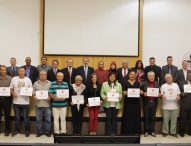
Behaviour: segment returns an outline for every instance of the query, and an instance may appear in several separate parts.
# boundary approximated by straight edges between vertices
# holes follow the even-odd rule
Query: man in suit
[[[83,65],[77,68],[77,74],[81,76],[82,76],[83,80],[83,84],[88,85],[91,79],[91,75],[93,74],[94,70],[94,68],[93,68],[88,65],[89,63],[89,59],[87,58],[83,58]]]
[[[166,83],[165,82],[165,76],[167,73],[171,74],[173,78],[173,82],[176,83],[177,83],[178,75],[178,67],[177,67],[172,64],[173,62],[173,57],[172,56],[168,56],[167,59],[167,65],[163,66],[162,69],[161,74],[162,80],[162,84]]]
[[[15,59],[14,57],[10,59],[10,62],[11,66],[7,67],[7,75],[12,76],[10,77],[18,76],[18,73],[19,67],[16,66],[16,57]]]
[[[25,70],[26,75],[25,73],[26,77],[30,78],[30,79],[33,85],[36,80],[37,82],[38,75],[38,71],[36,67],[31,65],[31,58],[30,57],[26,57],[25,61],[26,63],[26,65],[22,66]]]
[[[75,83],[75,78],[77,74],[77,72],[76,68],[73,67],[73,60],[72,59],[68,59],[67,62],[67,67],[62,69],[63,70],[61,70],[64,75],[64,82],[67,82],[69,86],[70,85],[72,84]]]
[[[160,85],[161,83],[161,67],[157,66],[155,63],[155,58],[153,57],[152,56],[149,60],[150,65],[145,67],[145,80],[147,81],[148,80],[147,77],[147,73],[151,71],[153,71],[155,74],[155,81],[159,83]]]
[[[52,65],[52,69],[48,70],[47,75],[47,80],[48,80],[52,82],[56,81],[56,76],[58,72],[60,72],[62,71],[58,69],[59,61],[57,60],[53,60]]]
[[[119,68],[117,71],[119,84],[120,82],[123,86],[124,80],[125,82],[128,78],[130,70],[128,67],[129,63],[128,61],[123,61],[122,64],[122,68]]]
[[[48,72],[48,70],[52,69],[52,66],[47,64],[47,58],[48,57],[45,56],[41,57],[41,64],[37,66],[38,72],[41,73],[39,72],[43,70],[47,72]]]
[[[185,81],[187,81],[188,72],[189,73],[191,73],[191,70],[188,70],[188,62],[185,60],[183,60],[182,63],[182,69],[178,70],[178,83],[179,87],[183,86],[181,85],[185,83]]]

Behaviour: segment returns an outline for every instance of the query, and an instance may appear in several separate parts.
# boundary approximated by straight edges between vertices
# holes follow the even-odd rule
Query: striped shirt
[[[48,92],[49,92],[50,95],[50,93],[54,96],[56,96],[56,90],[63,89],[69,89],[68,84],[65,82],[60,83],[62,84],[58,84],[55,80],[53,83],[52,81],[50,88]],[[52,101],[52,107],[62,108],[63,107],[67,107],[68,103],[67,104],[67,100],[63,100],[65,101]]]

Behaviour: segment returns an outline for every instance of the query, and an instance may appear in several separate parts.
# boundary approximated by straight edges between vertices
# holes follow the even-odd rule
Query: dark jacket
[[[86,103],[88,103],[88,98],[96,97],[100,97],[101,87],[98,83],[97,86],[97,88],[93,88],[93,85],[91,84],[90,83],[87,87],[86,91],[86,95],[87,99],[86,97]],[[101,101],[101,98],[100,99]]]
[[[68,69],[68,67],[65,68],[60,71],[64,74],[64,80],[63,81],[67,82],[69,86],[70,84],[70,77]],[[77,74],[77,70],[74,68],[72,68],[72,73],[71,80],[71,84],[75,83],[75,78]]]
[[[84,66],[81,66],[77,68],[77,75],[78,75],[82,76],[83,80],[83,84],[88,85],[89,84],[91,79],[91,76],[94,72],[94,68],[90,67],[89,65],[88,67],[87,78],[86,80],[85,75]]]
[[[33,85],[36,80],[37,82],[38,77],[38,71],[36,67],[31,65],[30,72],[30,73],[29,77],[32,83]],[[25,66],[21,66],[25,68],[26,71],[26,65],[23,65]]]
[[[171,67],[171,73],[173,78],[173,82],[177,83],[178,77],[178,67],[177,67],[173,65]],[[165,66],[162,67],[161,76],[163,85],[165,82],[166,84],[165,77],[165,76],[168,72],[169,74],[169,66],[167,65]]]
[[[56,81],[57,79],[56,80],[56,75],[53,70],[54,69],[50,69],[49,71],[48,69],[47,76],[47,80],[51,81],[52,82]],[[57,73],[60,72],[62,72],[58,69],[57,68]]]

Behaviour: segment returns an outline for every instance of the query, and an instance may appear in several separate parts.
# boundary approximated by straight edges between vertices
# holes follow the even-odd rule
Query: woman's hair
[[[141,63],[141,69],[144,69],[143,62],[141,60],[137,60],[136,64],[135,65],[135,69],[138,69],[138,64]]]
[[[115,66],[115,70],[117,70],[117,67],[116,62],[112,61],[110,65],[110,69],[111,71],[111,66],[114,65]]]
[[[90,80],[89,84],[92,88],[93,84],[92,80],[93,76],[96,76],[97,79],[96,84],[98,85],[99,84],[98,81],[98,77],[94,72],[92,75],[91,73]]]
[[[112,72],[110,74],[109,72],[108,78],[108,82],[109,86],[111,86],[111,82],[109,78],[110,78],[111,75],[114,75],[115,76],[114,87],[116,84],[116,79],[117,81],[116,76],[116,74]]]

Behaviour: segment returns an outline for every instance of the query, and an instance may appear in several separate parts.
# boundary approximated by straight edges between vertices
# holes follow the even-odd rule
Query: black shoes
[[[20,134],[20,132],[16,131],[12,133],[12,137],[17,136],[15,135]]]
[[[163,138],[164,137],[168,136],[168,134],[164,133],[162,133]]]

